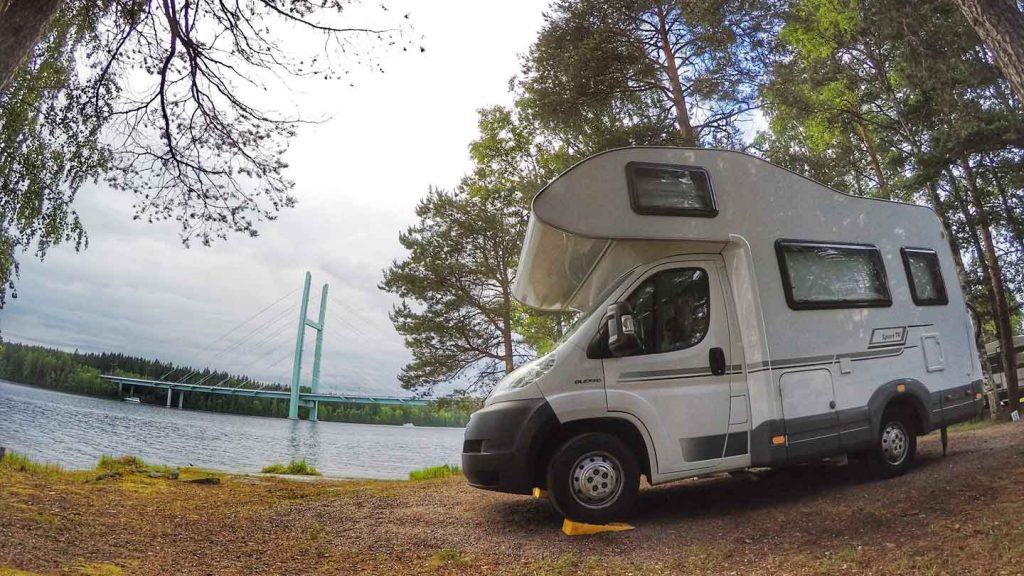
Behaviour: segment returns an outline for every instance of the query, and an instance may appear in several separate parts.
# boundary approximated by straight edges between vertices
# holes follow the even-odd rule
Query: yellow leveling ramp
[[[565,519],[563,523],[562,530],[565,534],[570,536],[598,534],[599,533],[631,530],[635,528],[627,523],[616,522],[600,525],[588,524]]]

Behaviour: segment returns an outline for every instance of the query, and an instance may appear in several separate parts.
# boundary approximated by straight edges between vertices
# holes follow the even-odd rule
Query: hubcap
[[[579,458],[574,465],[569,479],[571,492],[575,500],[584,507],[595,509],[609,506],[615,502],[621,493],[623,484],[622,479],[621,467],[617,459],[605,452],[590,452]]]
[[[905,430],[902,425],[896,422],[891,422],[887,424],[882,433],[881,440],[881,446],[884,458],[890,464],[895,466],[901,464],[906,457],[909,444],[909,439]]]

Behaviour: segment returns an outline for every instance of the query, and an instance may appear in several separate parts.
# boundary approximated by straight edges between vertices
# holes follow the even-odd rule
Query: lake
[[[463,437],[462,428],[407,427],[304,421],[183,410],[73,395],[0,381],[0,446],[20,452],[39,462],[57,463],[67,468],[92,468],[101,455],[133,455],[155,464],[199,467],[231,472],[254,473],[265,465],[303,458],[326,476],[390,479],[406,479],[410,471],[442,464],[459,464]]]

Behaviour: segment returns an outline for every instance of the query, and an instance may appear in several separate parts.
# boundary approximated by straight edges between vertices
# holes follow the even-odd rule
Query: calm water
[[[195,466],[233,472],[257,472],[265,465],[303,458],[325,475],[367,478],[406,478],[410,471],[443,463],[459,464],[463,430],[458,428],[403,427],[302,421],[190,411],[72,395],[13,384],[0,379],[0,445],[21,452],[38,461],[58,463],[69,468],[92,468],[102,454],[138,456],[149,462],[174,466]]]

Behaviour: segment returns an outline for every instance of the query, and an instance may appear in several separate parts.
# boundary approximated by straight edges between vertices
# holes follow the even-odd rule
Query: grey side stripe
[[[801,367],[832,364],[837,359],[841,357],[851,358],[852,361],[859,361],[901,356],[907,348],[898,349],[871,350],[859,352],[840,353],[825,355],[785,359],[748,364],[747,371],[751,373],[766,370],[770,368],[775,369]]]
[[[654,381],[672,379],[684,379],[713,376],[710,366],[683,369],[670,369],[650,371],[646,371],[624,372],[620,374],[619,382],[635,382]],[[734,364],[727,367],[724,375],[743,374],[742,365],[738,364]]]
[[[860,361],[896,357],[901,356],[907,349],[918,348],[915,345],[898,348],[892,348],[793,358],[746,364],[746,373],[755,373],[771,369],[808,367],[833,364],[840,357],[849,358],[853,361]],[[669,379],[681,379],[712,376],[709,365],[702,367],[625,372],[620,374],[619,382],[630,382],[653,381]],[[726,375],[739,374],[743,372],[743,366],[739,364],[734,364],[727,367]]]

